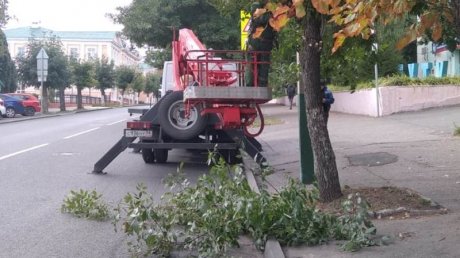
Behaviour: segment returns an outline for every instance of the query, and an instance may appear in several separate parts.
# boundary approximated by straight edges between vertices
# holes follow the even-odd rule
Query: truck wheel
[[[153,150],[154,149],[148,148],[143,148],[141,152],[142,153],[142,157],[145,163],[150,164],[155,163],[155,154]]]
[[[157,163],[166,163],[168,158],[168,149],[155,149],[154,152],[155,158]]]
[[[188,117],[185,116],[186,109],[183,100],[183,91],[175,91],[167,95],[166,95],[160,105],[158,114],[160,125],[167,135],[174,139],[181,140],[187,140],[195,137],[204,130],[207,123],[207,116],[201,116],[201,106],[195,106],[190,109],[190,113]]]

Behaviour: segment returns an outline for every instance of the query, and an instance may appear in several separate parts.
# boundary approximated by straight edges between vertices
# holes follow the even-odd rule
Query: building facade
[[[139,53],[128,46],[127,42],[121,38],[119,32],[113,31],[55,31],[37,26],[31,26],[27,27],[22,27],[4,30],[8,44],[9,52],[13,59],[20,55],[26,54],[27,49],[27,45],[30,39],[40,39],[54,37],[58,38],[62,43],[64,52],[67,56],[82,60],[98,59],[107,58],[109,62],[113,61],[116,66],[126,65],[138,68],[141,60]],[[135,94],[128,94],[123,101],[117,89],[106,89],[106,95],[109,96],[111,101],[136,102],[137,100]],[[100,91],[93,88],[89,89],[85,89],[82,93],[87,96],[100,97]],[[74,94],[77,91],[72,87],[65,92],[70,95]],[[39,92],[34,88],[26,88],[21,88],[21,90]]]
[[[446,45],[440,45],[430,42],[427,44],[422,44],[417,46],[417,64],[409,64],[408,70],[411,77],[419,77],[434,76],[438,77],[453,76],[460,76],[460,45],[458,45],[456,50],[452,52],[447,49]]]

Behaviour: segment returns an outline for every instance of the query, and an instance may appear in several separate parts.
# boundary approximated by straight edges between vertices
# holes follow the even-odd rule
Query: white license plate
[[[152,137],[153,135],[153,134],[152,130],[125,130],[125,137]]]

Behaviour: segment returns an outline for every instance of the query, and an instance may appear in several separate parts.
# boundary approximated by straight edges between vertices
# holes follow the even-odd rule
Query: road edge
[[[240,150],[242,156],[244,172],[245,172],[248,183],[251,189],[255,192],[260,193],[260,189],[255,178],[255,174],[260,174],[261,170],[260,165],[256,162],[254,160],[249,154],[242,150]],[[278,240],[274,239],[268,239],[265,245],[264,252],[264,258],[285,258],[285,255]]]

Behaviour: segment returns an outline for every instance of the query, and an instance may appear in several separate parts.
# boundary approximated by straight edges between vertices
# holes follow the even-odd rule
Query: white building
[[[418,77],[424,77],[424,74],[428,74],[426,70],[431,70],[430,74],[438,77],[447,76],[460,76],[460,45],[457,46],[457,50],[451,52],[447,49],[446,45],[439,45],[429,42],[428,44],[418,45],[417,49]],[[441,72],[442,68],[444,68],[444,73]]]
[[[113,31],[54,31],[44,28],[36,26],[30,26],[4,30],[8,44],[9,52],[13,59],[20,55],[25,53],[27,44],[31,38],[40,39],[55,36],[62,42],[64,54],[83,60],[87,60],[91,58],[100,59],[104,57],[114,62],[115,66],[125,65],[129,66],[138,67],[141,60],[138,52],[131,49],[124,40],[120,37],[119,32]],[[106,93],[114,101],[119,101],[121,97],[116,90],[108,89]],[[96,97],[100,96],[99,90],[93,89],[91,91],[85,90],[82,94]],[[66,94],[72,94],[76,92],[74,89],[70,89]]]

